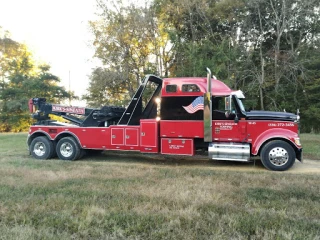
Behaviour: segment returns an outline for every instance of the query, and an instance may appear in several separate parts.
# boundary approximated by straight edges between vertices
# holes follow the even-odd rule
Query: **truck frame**
[[[49,104],[42,98],[34,98],[29,101],[29,106],[33,118],[38,121],[30,127],[27,142],[30,154],[37,159],[50,159],[57,155],[62,160],[75,160],[81,158],[87,151],[100,150],[136,151],[143,153],[174,155],[192,155],[207,153],[209,159],[218,160],[240,161],[244,162],[251,161],[253,156],[260,156],[262,163],[268,170],[283,171],[291,168],[296,159],[302,161],[302,149],[299,136],[299,116],[292,113],[264,111],[246,111],[242,102],[244,96],[241,91],[234,91],[222,82],[212,77],[211,72],[207,68],[207,77],[162,78],[152,75],[147,75],[126,108],[111,106],[107,106],[100,109],[82,108]],[[69,121],[69,123],[50,120],[50,114],[58,115]]]

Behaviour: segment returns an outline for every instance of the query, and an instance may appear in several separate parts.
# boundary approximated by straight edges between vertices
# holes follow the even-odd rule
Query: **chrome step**
[[[215,160],[220,160],[237,161],[246,162],[250,161],[250,144],[246,143],[239,143],[221,142],[217,143],[215,142],[211,142],[213,143],[209,143],[208,152],[209,158]]]

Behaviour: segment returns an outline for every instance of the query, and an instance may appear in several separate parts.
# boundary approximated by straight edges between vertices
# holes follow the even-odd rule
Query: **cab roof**
[[[199,77],[182,77],[178,78],[163,78],[163,85],[161,95],[162,97],[185,96],[202,96],[207,90],[207,79]],[[233,91],[224,83],[216,79],[212,79],[211,86],[211,91],[213,96],[222,96],[231,95]]]

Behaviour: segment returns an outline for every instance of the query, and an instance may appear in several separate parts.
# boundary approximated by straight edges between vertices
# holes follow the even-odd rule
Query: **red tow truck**
[[[38,121],[30,127],[27,142],[31,155],[37,159],[48,159],[57,155],[61,160],[75,160],[80,158],[87,152],[95,150],[110,150],[135,151],[143,153],[174,155],[186,155],[190,156],[207,153],[209,159],[217,160],[241,161],[246,162],[251,160],[253,156],[259,156],[264,166],[269,170],[282,171],[289,169],[294,163],[296,158],[302,162],[302,149],[298,133],[299,115],[283,112],[259,111],[246,111],[242,102],[244,97],[242,92],[232,90],[222,82],[212,77],[211,73],[208,68],[207,77],[162,78],[152,75],[147,75],[135,94],[127,108],[111,106],[106,106],[99,109],[83,108],[57,105],[46,103],[45,98],[34,98],[29,100],[29,106],[33,118]],[[58,115],[69,121],[68,123],[50,120],[50,114]]]

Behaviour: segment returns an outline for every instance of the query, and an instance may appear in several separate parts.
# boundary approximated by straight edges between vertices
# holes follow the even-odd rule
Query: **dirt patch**
[[[320,161],[316,160],[304,160],[302,164],[300,161],[296,160],[296,161],[292,168],[284,172],[287,172],[285,173],[304,174],[319,174],[320,176]],[[265,169],[260,160],[257,160],[255,164],[253,163],[241,163],[237,164],[229,162],[222,164],[220,162],[219,166],[215,166],[215,168],[218,168],[222,170],[231,171],[270,171],[266,169]]]
[[[315,173],[320,174],[320,161],[318,160],[303,160],[303,163],[299,162],[301,161],[296,161],[294,165],[289,171],[289,172],[296,173]]]

